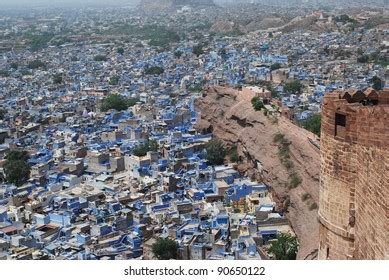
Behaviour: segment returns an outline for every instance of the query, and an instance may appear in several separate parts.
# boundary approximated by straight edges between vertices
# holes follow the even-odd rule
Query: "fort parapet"
[[[357,90],[337,91],[325,95],[323,103],[321,140],[321,158],[320,203],[319,210],[320,230],[319,259],[389,259],[389,214],[388,210],[389,196],[389,90],[378,91],[368,89],[364,91]]]

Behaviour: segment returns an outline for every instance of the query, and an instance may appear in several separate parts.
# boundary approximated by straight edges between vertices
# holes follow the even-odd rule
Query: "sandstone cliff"
[[[243,159],[243,163],[239,166],[240,170],[248,175],[263,181],[272,186],[274,196],[279,203],[280,208],[287,206],[287,215],[298,237],[300,244],[298,259],[315,257],[318,246],[318,225],[316,205],[319,199],[319,180],[320,158],[318,146],[315,135],[293,124],[283,117],[279,117],[277,122],[264,115],[263,111],[254,111],[251,104],[251,96],[243,96],[242,92],[230,88],[218,87],[212,87],[204,91],[203,97],[198,99],[196,105],[202,116],[197,125],[197,129],[212,131],[215,136],[223,141],[228,146],[237,146],[238,152]],[[294,171],[298,173],[302,181],[298,187],[289,189],[290,172],[281,162],[278,154],[279,148],[273,140],[276,133],[282,133],[290,143],[290,158],[294,164]]]

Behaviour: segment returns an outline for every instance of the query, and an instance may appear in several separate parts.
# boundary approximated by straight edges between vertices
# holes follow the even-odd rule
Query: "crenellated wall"
[[[323,103],[321,146],[321,169],[319,209],[320,230],[319,259],[383,259],[388,258],[389,250],[388,240],[389,218],[388,208],[389,190],[389,91],[376,92],[370,88],[364,92],[355,90],[343,91],[338,91],[325,95]]]

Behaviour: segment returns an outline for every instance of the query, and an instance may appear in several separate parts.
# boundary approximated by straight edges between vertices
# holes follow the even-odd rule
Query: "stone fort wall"
[[[319,215],[320,229],[319,259],[389,259],[389,214],[388,210],[389,198],[389,90],[377,92],[376,90],[369,89],[364,92],[356,90],[338,91],[325,95],[323,105],[321,143],[321,170]]]

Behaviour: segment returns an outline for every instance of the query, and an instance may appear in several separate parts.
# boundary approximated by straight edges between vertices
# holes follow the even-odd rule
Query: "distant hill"
[[[158,11],[172,11],[184,6],[194,7],[192,8],[204,7],[215,6],[215,3],[211,0],[142,0],[140,4],[139,3],[139,8],[145,11],[157,12]]]

